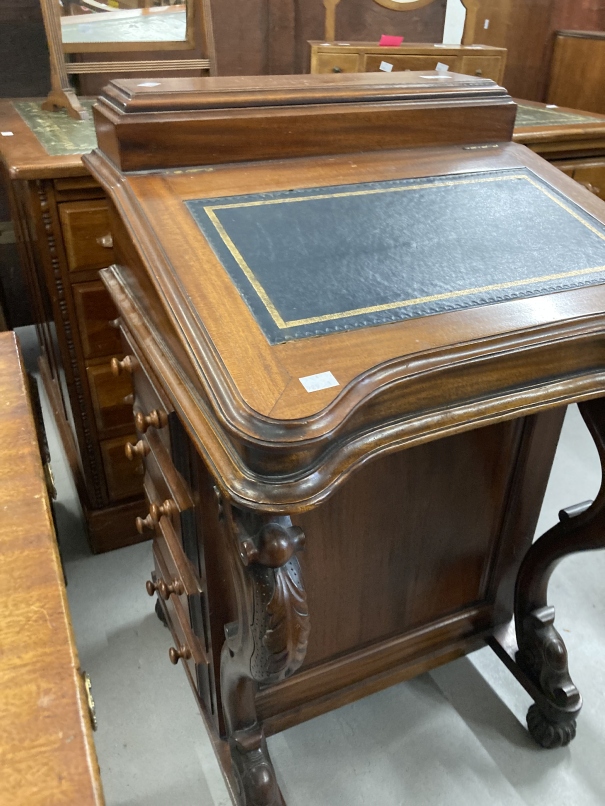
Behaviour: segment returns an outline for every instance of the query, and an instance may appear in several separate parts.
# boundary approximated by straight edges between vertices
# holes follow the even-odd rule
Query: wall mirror
[[[213,73],[213,47],[209,14],[206,9],[208,0],[40,0],[41,4],[50,52],[52,89],[42,108],[49,110],[65,108],[71,117],[82,119],[87,116],[69,80],[70,75],[117,73],[128,74],[136,72],[169,74],[173,72],[197,70]]]
[[[366,0],[370,5],[374,4],[396,12],[412,12],[430,5],[440,0]],[[462,38],[462,44],[472,44],[477,19],[481,0],[460,0],[466,13]],[[325,30],[324,37],[326,42],[334,42],[337,37],[337,7],[342,0],[323,0],[325,11]]]

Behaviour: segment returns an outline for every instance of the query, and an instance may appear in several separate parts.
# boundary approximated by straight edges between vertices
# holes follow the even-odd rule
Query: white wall
[[[460,0],[447,0],[447,6],[444,33],[443,43],[448,44],[460,44],[461,42],[464,24],[466,16],[466,10]]]

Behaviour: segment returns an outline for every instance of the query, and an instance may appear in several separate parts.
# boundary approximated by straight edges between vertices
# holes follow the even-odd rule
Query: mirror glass
[[[64,46],[102,46],[110,43],[141,44],[186,42],[188,29],[187,0],[54,0],[60,6],[62,38]]]

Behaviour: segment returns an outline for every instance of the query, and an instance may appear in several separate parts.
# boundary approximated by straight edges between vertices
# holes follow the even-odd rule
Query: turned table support
[[[582,707],[582,697],[569,675],[567,650],[562,638],[554,626],[555,608],[548,605],[547,592],[551,575],[560,561],[570,554],[605,548],[605,484],[603,480],[595,502],[586,502],[559,512],[560,521],[531,546],[520,567],[515,588],[515,638],[509,629],[488,642],[515,675],[535,701],[527,715],[528,728],[533,738],[543,747],[550,748],[565,746],[575,737],[577,717]],[[580,411],[598,450],[603,475],[605,479],[605,399],[601,398],[579,404]]]
[[[221,654],[221,692],[234,773],[242,806],[282,806],[284,802],[267,749],[264,733],[256,715],[255,696],[259,684],[275,683],[289,676],[299,668],[305,657],[310,626],[306,597],[296,553],[302,549],[305,537],[301,529],[292,525],[289,517],[265,515],[243,511],[224,504],[223,512],[233,548],[233,574],[239,618],[225,627],[226,641]]]

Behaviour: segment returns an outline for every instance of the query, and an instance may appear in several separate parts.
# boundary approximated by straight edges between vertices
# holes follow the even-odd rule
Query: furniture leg
[[[547,596],[549,580],[557,564],[569,554],[597,549],[605,547],[605,482],[603,482],[595,502],[586,502],[559,512],[560,521],[533,544],[522,562],[517,579],[514,604],[516,645],[504,636],[496,637],[490,641],[492,647],[513,672],[535,701],[528,711],[527,722],[530,734],[544,748],[564,747],[575,737],[577,717],[582,707],[581,695],[569,675],[567,650],[561,637],[554,626],[555,610],[548,605]],[[605,398],[580,403],[579,408],[597,448],[603,471],[605,471]]]
[[[278,786],[263,731],[256,714],[255,695],[259,684],[275,683],[294,673],[304,661],[310,627],[306,598],[296,552],[302,549],[305,537],[301,529],[292,525],[289,517],[265,515],[239,510],[224,504],[223,510],[232,547],[233,580],[235,585],[238,613],[237,621],[227,624],[225,630],[226,639],[221,656],[221,693],[234,773],[242,806],[284,806],[284,801]]]

